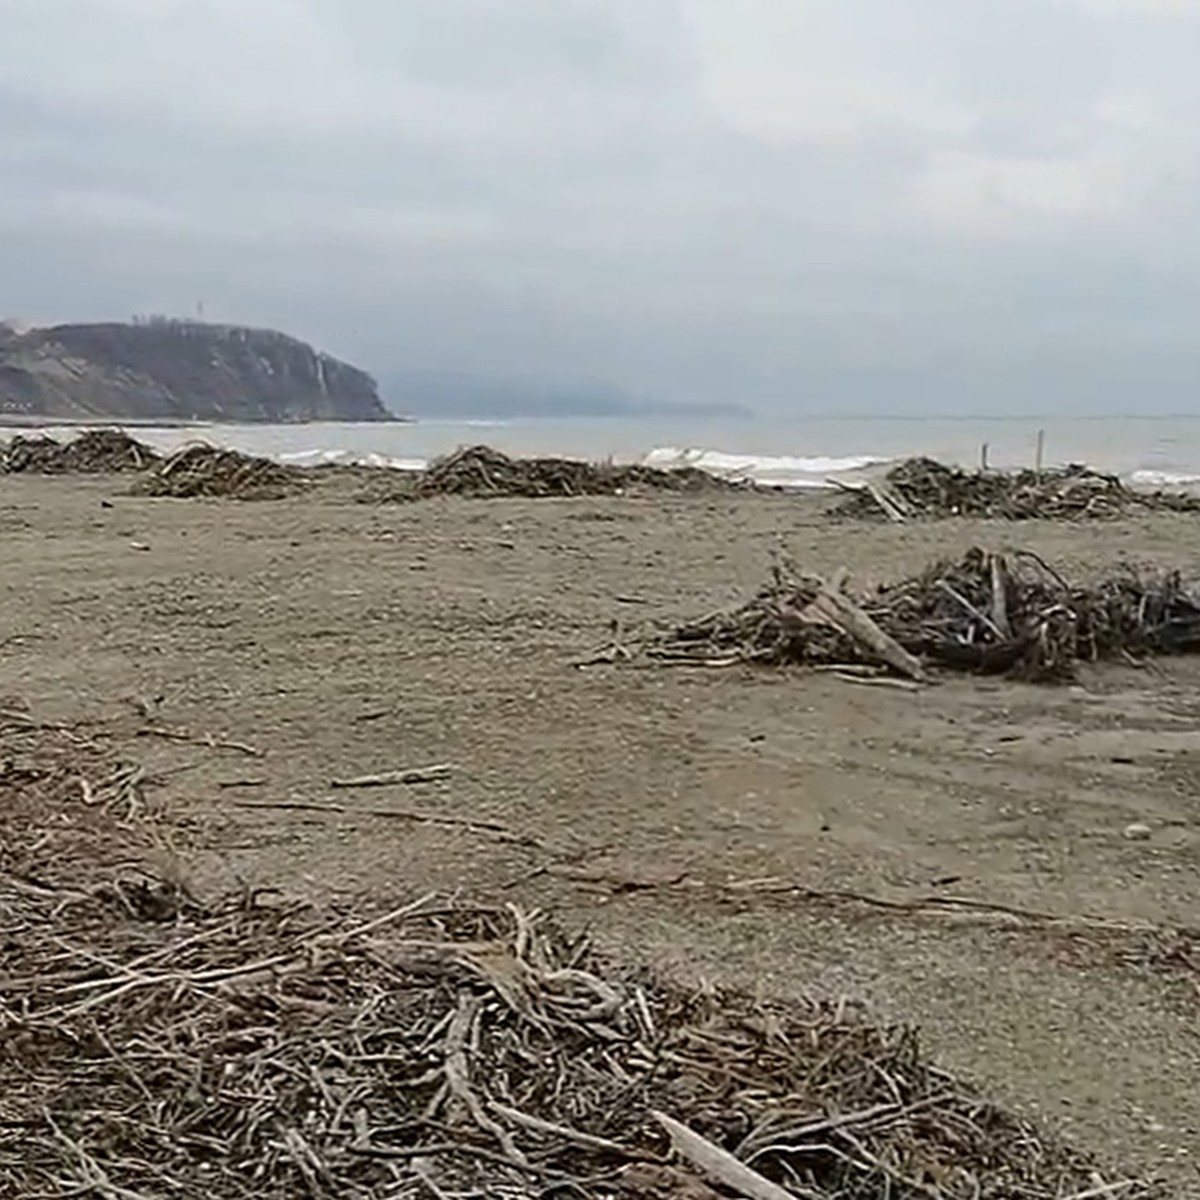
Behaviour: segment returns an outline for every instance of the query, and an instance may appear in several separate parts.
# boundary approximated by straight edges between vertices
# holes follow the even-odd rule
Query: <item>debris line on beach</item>
[[[1137,661],[1148,656],[1200,652],[1200,582],[1186,582],[1178,571],[1146,572],[1127,565],[1088,584],[1073,584],[1033,552],[992,553],[975,547],[959,559],[936,562],[918,574],[854,599],[840,585],[777,563],[769,582],[743,605],[651,634],[637,647],[661,661],[721,665],[740,663],[876,666],[895,675],[921,681],[927,665],[956,671],[1003,674],[1034,681],[1074,680],[1079,662]],[[632,656],[632,651],[621,646],[613,658]]]
[[[62,442],[47,436],[16,436],[6,443],[0,443],[0,473],[60,474],[77,473],[110,473],[142,471],[159,460],[158,452],[119,429],[95,429],[86,431],[70,441]]]
[[[6,914],[0,980],[0,1192],[6,1195],[197,1196],[226,1200],[274,1197],[431,1197],[466,1194],[520,1200],[551,1196],[715,1200],[732,1195],[833,1200],[1006,1198],[1039,1200],[1108,1192],[1142,1200],[1168,1193],[1111,1175],[927,1062],[911,1027],[876,1025],[847,1003],[761,1001],[735,992],[693,991],[611,961],[537,912],[473,905],[432,895],[397,907],[334,912],[299,906],[253,889],[206,902],[145,866],[146,811],[128,808],[123,775],[87,737],[16,714],[0,715],[0,906]]]
[[[640,491],[701,492],[754,490],[751,484],[718,476],[691,466],[667,470],[636,464],[597,463],[565,458],[513,458],[485,445],[467,447],[431,462],[427,468],[400,482],[390,495],[384,494],[375,498],[407,500],[442,496],[546,498],[609,495]]]
[[[137,494],[160,497],[221,497],[264,500],[281,498],[300,490],[309,479],[301,469],[260,457],[198,443],[180,449],[134,480],[132,490]]]
[[[975,517],[1020,520],[1034,519],[1073,520],[1113,518],[1139,511],[1200,512],[1200,496],[1160,491],[1140,491],[1129,487],[1119,477],[1076,465],[1044,470],[1025,469],[1014,472],[963,470],[925,457],[907,459],[890,469],[881,480],[855,484],[836,484],[849,493],[829,510],[832,516],[865,519],[887,519],[898,523],[918,518]]]

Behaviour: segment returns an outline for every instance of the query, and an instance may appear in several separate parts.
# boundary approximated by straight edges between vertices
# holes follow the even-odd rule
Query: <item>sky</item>
[[[663,401],[731,401],[768,413],[1146,413],[1200,408],[1200,0],[0,0],[0,315],[41,321],[117,319],[153,312],[282,328],[385,377],[413,369],[568,388],[596,384]]]

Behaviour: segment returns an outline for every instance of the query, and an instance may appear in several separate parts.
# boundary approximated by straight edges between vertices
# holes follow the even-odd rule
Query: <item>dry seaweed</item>
[[[1027,469],[1009,473],[996,471],[968,471],[922,457],[906,459],[889,470],[881,482],[851,487],[851,492],[830,509],[832,516],[901,521],[914,518],[977,517],[1016,520],[1036,519],[1069,520],[1115,518],[1136,511],[1200,512],[1200,497],[1181,493],[1140,491],[1127,486],[1120,478],[1075,464],[1048,470]]]
[[[666,661],[728,664],[741,661],[771,664],[874,664],[917,679],[919,674],[879,649],[888,641],[916,660],[950,670],[1008,675],[1041,682],[1075,679],[1079,662],[1132,661],[1151,655],[1183,654],[1200,651],[1200,584],[1185,582],[1178,571],[1146,573],[1127,565],[1089,585],[1072,585],[1033,553],[994,554],[975,547],[959,560],[940,561],[914,577],[883,587],[856,602],[842,596],[840,613],[821,601],[838,592],[818,578],[777,565],[770,582],[745,604],[651,636],[644,645],[650,655]],[[883,636],[874,643],[843,614],[856,611]]]
[[[1152,1185],[1107,1176],[1033,1125],[1008,1114],[926,1061],[911,1027],[874,1025],[848,1004],[759,1002],[738,993],[691,992],[617,966],[535,913],[470,906],[429,897],[386,912],[340,915],[274,904],[247,892],[203,906],[166,881],[146,904],[128,877],[145,839],[112,797],[79,785],[106,769],[103,750],[61,728],[0,716],[0,806],[5,832],[0,872],[0,1193],[27,1196],[270,1198],[443,1196],[714,1197],[732,1167],[744,1193],[824,1200],[1055,1200],[1080,1195],[1167,1196]],[[666,1128],[685,1162],[668,1166]]]
[[[159,497],[193,498],[198,497],[221,497],[251,500],[280,499],[299,490],[310,480],[302,470],[265,458],[203,444],[192,444],[174,453],[135,480],[132,489],[135,494]]]
[[[613,495],[639,491],[700,492],[753,490],[753,485],[715,475],[691,466],[667,470],[637,464],[595,463],[559,457],[515,459],[487,446],[470,446],[433,461],[426,469],[400,481],[395,489],[377,494],[374,499],[408,500],[444,496],[541,498]]]
[[[112,473],[141,471],[158,461],[159,456],[155,450],[119,429],[96,429],[87,431],[65,444],[47,436],[15,436],[6,444],[0,442],[0,473],[66,474],[71,473]]]

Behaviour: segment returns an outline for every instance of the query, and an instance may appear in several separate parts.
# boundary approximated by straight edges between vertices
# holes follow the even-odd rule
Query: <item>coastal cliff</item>
[[[390,419],[373,378],[364,371],[318,351],[306,343],[275,331],[156,318],[132,323],[72,324],[22,329],[12,324],[0,324],[0,418],[51,418],[69,420],[213,421],[291,423],[310,421],[373,421]]]

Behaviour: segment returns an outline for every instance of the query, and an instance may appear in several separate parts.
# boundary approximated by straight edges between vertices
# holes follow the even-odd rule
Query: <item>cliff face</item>
[[[68,419],[192,420],[284,423],[318,420],[367,421],[389,419],[371,375],[274,331],[182,321],[154,320],[145,323],[64,325],[24,330],[0,324],[0,415],[40,416]]]

